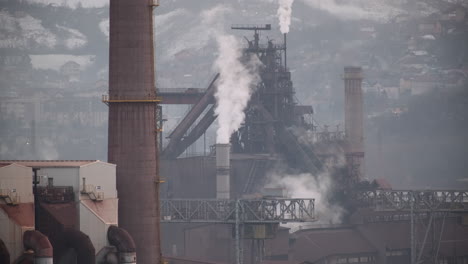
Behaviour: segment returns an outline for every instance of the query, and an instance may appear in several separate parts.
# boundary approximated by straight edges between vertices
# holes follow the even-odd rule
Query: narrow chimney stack
[[[362,83],[363,75],[361,67],[356,67],[350,66],[344,68],[345,103],[345,132],[347,144],[346,145],[346,154],[348,166],[350,169],[353,180],[358,180],[364,177],[364,148],[363,115],[363,104]]]
[[[216,199],[230,199],[230,144],[216,144]]]

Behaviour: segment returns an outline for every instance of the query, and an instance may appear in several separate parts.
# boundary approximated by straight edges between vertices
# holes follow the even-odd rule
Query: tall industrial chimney
[[[230,199],[230,144],[216,144],[216,199]]]
[[[363,76],[361,67],[350,67],[344,67],[345,98],[345,133],[347,142],[346,147],[346,157],[348,166],[350,169],[352,180],[360,180],[364,175],[364,151],[363,118],[363,106],[362,83]]]
[[[119,226],[127,230],[136,242],[138,263],[148,264],[161,262],[159,210],[159,185],[156,126],[156,112],[158,100],[156,96],[153,41],[153,7],[157,1],[143,0],[111,0],[110,5],[110,43],[109,66],[109,97],[103,99],[109,105],[108,156],[109,162],[117,165],[117,188],[119,196]]]

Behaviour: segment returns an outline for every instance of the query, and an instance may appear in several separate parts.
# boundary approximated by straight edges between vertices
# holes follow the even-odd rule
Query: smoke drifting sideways
[[[333,185],[332,178],[328,172],[322,173],[316,177],[310,174],[306,173],[291,175],[276,172],[270,174],[268,177],[266,187],[273,188],[283,188],[286,192],[288,197],[293,198],[299,198],[303,199],[310,198],[315,198],[315,212],[318,220],[315,224],[340,224],[345,213],[344,209],[338,205],[329,202],[329,197],[333,190]],[[287,226],[293,229],[302,225],[303,224],[293,224]]]
[[[278,0],[279,2],[279,7],[277,13],[277,14],[279,21],[280,30],[282,34],[284,34],[289,33],[291,21],[292,9],[292,5],[294,1],[295,0]]]
[[[220,73],[220,78],[218,81],[217,89],[215,96],[217,103],[215,110],[218,122],[217,139],[217,144],[228,144],[232,133],[238,130],[245,118],[244,110],[247,106],[254,88],[260,78],[258,72],[259,68],[262,64],[256,56],[244,57],[242,52],[240,43],[234,36],[221,34],[217,38],[217,42],[219,50],[219,54],[214,64],[214,69]]]

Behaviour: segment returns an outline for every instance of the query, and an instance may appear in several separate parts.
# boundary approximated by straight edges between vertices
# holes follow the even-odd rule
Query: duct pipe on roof
[[[230,199],[230,144],[216,144],[216,199]]]
[[[0,263],[10,263],[10,255],[8,250],[6,246],[3,241],[3,240],[0,239]]]
[[[116,247],[118,251],[118,263],[128,263],[135,264],[137,263],[136,258],[136,246],[134,240],[128,232],[122,228],[115,226],[110,226],[107,233],[107,237],[110,244]]]
[[[38,231],[34,230],[29,230],[24,232],[23,237],[23,245],[26,250],[34,250],[34,263],[39,264],[53,264],[53,248],[47,236]]]
[[[68,229],[63,232],[64,245],[69,248],[73,248],[75,250],[77,258],[77,264],[86,264],[95,263],[95,249],[89,237],[81,231],[72,229]]]

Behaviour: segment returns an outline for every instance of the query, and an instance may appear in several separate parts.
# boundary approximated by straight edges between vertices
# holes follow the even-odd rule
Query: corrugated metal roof
[[[9,165],[13,163],[18,164],[29,167],[39,168],[44,167],[42,168],[49,167],[79,167],[92,163],[99,161],[100,160],[0,160],[0,166],[5,166]]]
[[[9,218],[13,220],[14,222],[20,226],[25,227],[34,227],[34,207],[33,203],[23,203],[13,206],[12,206],[4,204],[0,204],[0,208],[4,211],[5,211]]]

